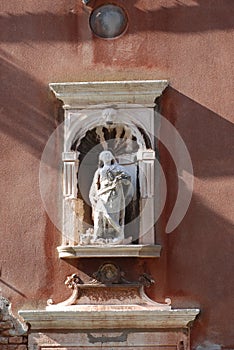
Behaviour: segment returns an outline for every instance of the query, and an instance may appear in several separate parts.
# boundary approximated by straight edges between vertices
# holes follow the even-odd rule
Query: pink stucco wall
[[[58,123],[56,103],[48,87],[49,82],[148,79],[170,79],[170,86],[161,99],[161,111],[173,124],[183,138],[190,153],[194,168],[195,182],[193,198],[185,218],[175,231],[167,236],[162,232],[159,238],[163,245],[163,255],[160,260],[136,261],[130,259],[128,264],[122,260],[120,265],[133,275],[146,269],[158,282],[149,292],[152,298],[172,297],[173,306],[184,307],[201,307],[201,313],[192,330],[192,344],[194,348],[206,341],[234,349],[233,324],[233,258],[234,240],[232,200],[233,196],[233,109],[233,56],[234,6],[232,0],[145,0],[113,1],[125,7],[129,17],[129,26],[125,35],[115,40],[101,40],[91,34],[88,23],[90,9],[83,6],[80,0],[36,1],[28,0],[23,1],[10,0],[0,5],[1,75],[1,139],[2,157],[0,166],[1,172],[1,272],[0,281],[2,294],[12,301],[15,312],[21,308],[34,308],[44,306],[47,299],[52,296],[58,300],[64,299],[66,293],[63,283],[66,276],[76,268],[57,258],[56,248],[60,243],[60,235],[48,218],[41,201],[38,176],[41,155],[46,142]],[[161,159],[168,183],[169,191],[160,226],[165,227],[176,197],[177,180],[173,160],[161,144]],[[85,267],[93,271],[100,263],[92,260]],[[91,5],[97,6],[102,1],[91,1]],[[85,262],[80,262],[79,269],[83,268]]]

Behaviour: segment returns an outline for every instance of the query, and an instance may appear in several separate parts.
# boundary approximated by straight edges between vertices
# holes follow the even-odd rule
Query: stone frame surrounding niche
[[[58,99],[63,101],[64,115],[64,131],[63,174],[64,187],[63,206],[63,239],[62,244],[58,249],[60,258],[127,256],[138,257],[159,257],[161,247],[156,242],[154,222],[155,208],[156,203],[155,194],[156,181],[160,181],[155,164],[155,153],[156,147],[154,138],[155,130],[160,127],[159,123],[160,119],[155,110],[155,99],[160,96],[169,83],[165,80],[148,80],[146,81],[122,81],[59,83],[51,83],[50,88]],[[140,213],[136,228],[133,232],[136,244],[110,245],[97,246],[88,244],[82,244],[80,237],[89,227],[82,224],[87,208],[82,197],[80,201],[77,189],[77,178],[79,174],[80,158],[79,145],[87,136],[87,132],[93,131],[99,134],[100,144],[105,142],[102,138],[100,129],[98,133],[96,128],[105,127],[119,128],[125,126],[130,132],[129,143],[133,138],[139,147],[137,152],[127,155],[127,162],[137,162],[137,167],[140,193],[139,198]],[[119,162],[125,165],[123,160],[120,154]],[[83,211],[83,217],[79,217]]]
[[[155,283],[148,274],[144,273],[135,281],[128,280],[127,276],[115,262],[104,262],[92,275],[75,273],[67,277],[65,284],[72,292],[70,298],[56,304],[49,298],[46,309],[40,310],[23,310],[19,311],[20,316],[30,325],[28,346],[30,350],[58,349],[77,350],[81,347],[87,349],[127,349],[132,350],[136,348],[143,349],[190,350],[190,328],[200,309],[173,309],[169,298],[163,303],[159,303],[150,299],[145,292],[145,288]],[[65,180],[63,206],[64,229],[62,246],[58,247],[60,258],[101,257],[159,257],[161,247],[156,244],[154,226],[150,228],[137,244],[96,246],[92,245],[78,245],[76,219],[70,203],[77,199],[76,175],[79,167],[78,154],[71,146],[74,142],[74,135],[83,135],[100,121],[114,119],[140,126],[149,136],[159,126],[155,104],[155,100],[168,85],[168,81],[129,81],[125,82],[59,83],[50,84],[51,89],[64,104],[65,116],[64,151],[63,155]],[[151,145],[146,147],[145,151],[148,157],[139,152],[137,160],[143,168],[148,166],[151,172],[149,184],[142,184],[141,190],[147,205],[155,205],[157,201],[154,197],[155,180],[160,180],[154,162],[155,142],[151,137]],[[147,215],[140,224],[147,223]],[[152,211],[146,214],[152,215]]]

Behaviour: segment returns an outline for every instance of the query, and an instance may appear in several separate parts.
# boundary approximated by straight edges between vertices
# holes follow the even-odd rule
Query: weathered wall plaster
[[[167,204],[161,219],[161,231],[160,240],[163,246],[162,257],[156,261],[150,258],[147,263],[130,259],[118,263],[127,267],[132,276],[147,270],[158,283],[147,292],[152,298],[158,300],[167,296],[173,298],[175,307],[200,307],[202,312],[192,331],[192,346],[195,347],[207,340],[227,348],[233,348],[233,254],[234,242],[231,200],[233,196],[233,161],[230,156],[233,149],[233,60],[233,0],[181,1],[163,0],[115,1],[124,6],[129,14],[129,26],[125,35],[113,41],[105,41],[93,37],[88,25],[89,10],[76,0],[59,0],[55,3],[47,0],[40,2],[10,0],[1,4],[1,113],[1,145],[2,149],[1,172],[1,222],[3,230],[1,240],[1,287],[4,295],[12,301],[14,309],[42,307],[51,296],[58,300],[66,298],[63,286],[65,276],[74,272],[74,267],[59,259],[56,250],[61,241],[61,237],[47,217],[41,201],[38,183],[38,173],[41,154],[48,139],[58,122],[56,103],[48,87],[50,81],[78,81],[152,79],[170,79],[171,85],[161,100],[162,112],[175,126],[185,141],[192,158],[195,176],[194,195],[189,209],[181,225],[171,235],[165,235],[163,231],[176,197],[176,176],[172,158],[161,145],[161,160],[166,174],[169,191]],[[79,262],[80,269],[95,270],[100,263],[92,260]]]

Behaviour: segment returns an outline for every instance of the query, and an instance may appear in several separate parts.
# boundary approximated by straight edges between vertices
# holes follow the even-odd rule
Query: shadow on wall
[[[0,49],[1,72],[1,128],[2,132],[9,135],[14,139],[27,146],[32,154],[36,157],[40,159],[43,149],[50,135],[55,128],[54,106],[49,99],[52,99],[49,89],[35,79],[20,68],[15,61],[13,61],[10,55],[1,50]]]
[[[54,288],[52,281],[54,275],[53,271],[57,268],[55,262],[57,258],[56,249],[60,236],[48,218],[44,218],[44,212],[39,192],[38,170],[42,152],[49,137],[56,127],[57,103],[48,87],[20,68],[16,59],[0,49],[1,75],[1,101],[0,105],[1,123],[0,121],[2,154],[1,171],[1,233],[3,237],[1,247],[1,263],[0,288],[3,294],[8,296],[12,302],[14,308],[25,302],[35,303],[34,296],[37,292],[37,301]],[[25,282],[29,276],[34,276],[30,289]],[[35,276],[35,266],[40,267]],[[21,271],[16,267],[21,265]]]
[[[233,226],[228,218],[230,207],[231,188],[228,184],[230,178],[233,174],[233,162],[230,155],[233,150],[233,138],[234,126],[225,119],[190,99],[172,88],[167,88],[161,100],[161,113],[175,125],[186,144],[191,156],[194,169],[195,181],[195,189],[191,204],[185,217],[175,232],[168,235],[168,277],[167,296],[171,297],[175,306],[195,306],[193,301],[200,305],[202,312],[193,329],[192,336],[193,344],[208,339],[212,342],[219,344],[230,345],[234,322],[233,315],[233,292],[234,286],[233,263],[234,239]],[[1,51],[2,71],[1,75],[2,99],[1,113],[3,117],[1,123],[1,128],[3,132],[27,147],[34,156],[39,159],[45,143],[55,127],[54,118],[55,100],[49,100],[49,92],[48,88],[20,69],[10,56]],[[173,161],[162,147],[161,161],[164,168],[169,190],[167,205],[164,211],[162,219],[166,221],[175,200],[177,178]],[[15,291],[21,291],[18,280],[14,285]],[[44,279],[45,288],[41,293],[47,293]],[[151,270],[156,267],[152,261]]]
[[[228,347],[233,346],[233,326],[234,322],[233,301],[234,277],[233,273],[234,259],[233,253],[234,249],[234,226],[231,220],[231,202],[233,197],[231,181],[234,171],[233,157],[234,153],[233,137],[234,133],[234,125],[228,121],[175,90],[169,87],[165,92],[161,100],[161,113],[170,120],[177,129],[184,140],[189,151],[193,164],[195,181],[194,186],[194,192],[189,209],[183,220],[174,232],[167,236],[168,246],[168,275],[167,296],[172,298],[173,306],[184,307],[198,306],[202,311],[192,330],[192,343],[193,347],[202,342],[207,341]],[[177,176],[174,165],[166,151],[162,147],[161,158],[167,179],[169,193],[166,207],[162,218],[166,221],[170,214],[176,195],[176,190],[169,190],[176,188]]]
[[[194,173],[195,177],[203,179],[213,177],[225,177],[232,176],[234,170],[232,157],[234,149],[233,140],[234,128],[234,124],[226,119],[203,106],[184,95],[171,87],[168,87],[162,97],[160,102],[161,110],[161,114],[167,118],[178,130],[186,145],[191,156],[194,169]]]
[[[217,0],[195,0],[192,4],[188,5],[184,2],[176,0],[166,7],[162,6],[154,10],[147,8],[139,8],[137,0],[127,2],[123,0],[117,2],[126,9],[129,14],[129,23],[128,34],[134,34],[138,32],[151,31],[182,33],[190,33],[220,30],[229,30],[234,28],[234,23],[233,21],[234,13],[233,0],[228,0],[223,1]],[[78,11],[68,7],[63,13],[42,12],[34,13],[27,12],[20,14],[7,13],[0,16],[0,41],[6,42],[43,41],[65,41],[76,42],[81,39],[86,40],[90,39],[90,31],[88,21],[90,11],[85,5],[82,11],[80,0]],[[91,1],[90,5],[97,6],[97,2]]]

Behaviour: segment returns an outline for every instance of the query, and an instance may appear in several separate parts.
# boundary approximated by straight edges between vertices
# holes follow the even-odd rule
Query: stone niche
[[[51,83],[50,88],[58,99],[62,101],[65,113],[64,118],[64,150],[62,155],[63,163],[63,241],[58,250],[60,258],[124,256],[130,257],[159,257],[161,247],[156,244],[155,227],[155,212],[157,203],[155,201],[155,190],[159,188],[159,178],[156,161],[157,146],[155,138],[156,131],[160,126],[160,119],[155,108],[155,100],[162,92],[169,83],[165,80],[157,81],[131,81],[64,83]],[[130,190],[125,188],[126,200],[122,217],[122,225],[124,229],[124,236],[120,239],[111,239],[106,236],[98,240],[94,240],[95,225],[89,193],[95,173],[98,167],[99,157],[102,151],[110,151],[119,167],[129,174],[131,178]]]
[[[62,101],[65,113],[64,122],[63,175],[63,230],[61,246],[58,247],[59,256],[68,262],[72,259],[87,258],[107,258],[106,262],[102,263],[97,270],[83,280],[79,274],[68,276],[65,284],[71,291],[71,296],[66,300],[56,304],[50,299],[45,310],[23,310],[18,312],[30,326],[29,341],[29,350],[126,349],[168,349],[189,350],[189,334],[191,325],[199,311],[198,309],[172,309],[170,298],[161,303],[151,300],[144,290],[155,282],[145,273],[139,277],[137,281],[130,281],[117,264],[112,262],[111,257],[124,259],[128,257],[147,258],[159,258],[161,246],[157,244],[155,228],[155,217],[158,199],[156,190],[160,182],[159,170],[157,164],[157,144],[154,136],[160,127],[160,118],[155,107],[155,99],[160,96],[168,84],[166,80],[155,81],[134,81],[59,83],[50,83],[50,88],[57,98]],[[111,211],[112,205],[116,211]]]

